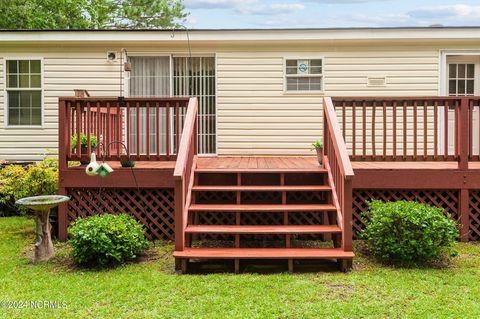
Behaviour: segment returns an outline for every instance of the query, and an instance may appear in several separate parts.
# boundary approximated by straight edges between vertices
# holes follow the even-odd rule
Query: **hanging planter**
[[[127,159],[126,160],[122,160],[120,161],[121,165],[121,167],[128,168],[135,167],[135,161],[134,161]]]

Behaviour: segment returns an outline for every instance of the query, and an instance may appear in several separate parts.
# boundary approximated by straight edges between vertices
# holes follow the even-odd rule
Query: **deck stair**
[[[235,273],[241,271],[241,259],[282,259],[287,261],[288,271],[294,271],[294,260],[327,259],[337,261],[341,269],[347,270],[351,264],[354,252],[342,250],[342,227],[338,219],[338,204],[335,200],[333,184],[329,169],[318,167],[300,168],[213,168],[195,167],[193,174],[193,182],[188,190],[190,201],[187,212],[187,222],[185,228],[185,249],[176,251],[174,255],[179,263],[179,268],[185,273],[190,261],[201,260],[229,259],[234,260]],[[327,248],[303,248],[301,239],[319,239],[333,243]],[[196,243],[208,243],[211,238],[221,240],[225,247],[205,247]]]

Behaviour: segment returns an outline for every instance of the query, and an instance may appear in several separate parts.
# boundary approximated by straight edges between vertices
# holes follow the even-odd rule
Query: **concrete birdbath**
[[[71,199],[69,197],[60,195],[46,195],[42,196],[27,197],[16,201],[16,204],[27,207],[34,212],[36,221],[36,234],[35,253],[33,261],[36,262],[50,260],[54,255],[54,251],[51,236],[51,226],[49,221],[49,217],[51,209]]]

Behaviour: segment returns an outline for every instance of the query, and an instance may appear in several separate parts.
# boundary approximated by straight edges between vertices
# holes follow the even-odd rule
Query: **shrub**
[[[54,159],[46,159],[36,164],[25,167],[17,165],[10,165],[0,170],[0,203],[8,207],[14,208],[14,202],[19,199],[25,197],[56,194],[58,191],[58,160]],[[28,210],[24,208],[16,208],[20,214],[24,214]]]
[[[16,200],[23,197],[46,195],[50,195],[58,193],[58,171],[56,167],[44,166],[50,164],[42,162],[37,164],[30,166],[27,171],[22,181],[22,189],[18,191],[15,197]]]
[[[15,208],[15,203],[16,195],[22,190],[23,184],[22,184],[24,177],[27,173],[27,169],[19,165],[10,165],[0,169],[0,198],[1,212],[3,216],[21,214],[25,213],[25,210],[19,211]]]
[[[135,219],[126,214],[115,215],[107,214],[101,214],[78,220],[68,229],[71,236],[70,242],[73,248],[72,255],[77,264],[93,266],[98,265],[103,266],[121,263],[129,259],[134,258],[148,247],[148,243],[144,235],[143,226],[138,223]]]
[[[451,256],[455,254],[454,246],[458,236],[458,227],[452,219],[444,214],[443,209],[415,202],[402,201],[385,203],[380,201],[371,201],[369,205],[369,210],[365,214],[370,220],[362,234],[369,252],[375,257],[382,261],[398,263],[425,263],[440,259],[447,254]]]

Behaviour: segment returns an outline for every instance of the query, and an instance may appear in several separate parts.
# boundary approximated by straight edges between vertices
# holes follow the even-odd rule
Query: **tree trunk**
[[[46,261],[54,257],[54,251],[52,242],[51,237],[51,226],[49,221],[50,209],[43,211],[36,211],[36,230],[37,240],[35,244],[35,253],[33,261],[35,262]]]

